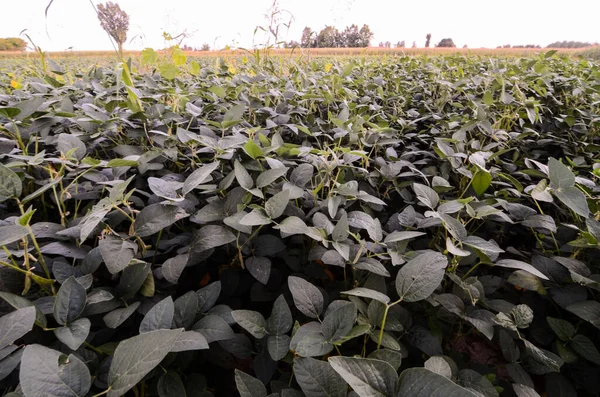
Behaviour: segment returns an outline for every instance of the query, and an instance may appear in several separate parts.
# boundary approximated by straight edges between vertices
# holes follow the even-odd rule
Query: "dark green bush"
[[[128,68],[79,70],[73,66],[52,64],[51,74],[24,78],[22,91],[4,87],[0,100],[0,298],[0,386],[11,396],[233,396],[440,396],[594,396],[600,392],[599,222],[600,72],[597,64],[553,57],[549,55],[512,60],[456,57],[301,62],[270,59],[232,64],[209,62],[194,75],[181,77],[161,65],[170,80],[153,71],[129,77]]]

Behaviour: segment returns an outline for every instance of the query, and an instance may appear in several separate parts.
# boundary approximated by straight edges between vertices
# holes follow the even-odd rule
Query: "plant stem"
[[[380,348],[383,336],[385,324],[386,324],[387,316],[390,307],[391,306],[386,304],[386,307],[383,315],[382,322],[380,326],[380,331],[378,339],[377,348],[378,351]]]

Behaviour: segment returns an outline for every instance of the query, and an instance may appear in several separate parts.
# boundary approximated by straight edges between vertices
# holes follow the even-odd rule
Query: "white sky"
[[[460,48],[466,43],[470,48],[493,47],[504,44],[539,44],[543,46],[556,40],[600,41],[600,0],[494,0],[464,0],[460,1],[434,0],[279,0],[280,8],[288,11],[295,17],[289,30],[281,26],[282,39],[300,41],[301,31],[306,25],[317,31],[329,24],[341,29],[353,22],[360,26],[367,23],[375,34],[372,45],[389,40],[392,44],[404,39],[408,47],[416,40],[418,47],[423,47],[426,33],[432,33],[432,46],[444,37],[451,37]],[[219,48],[229,45],[247,47],[265,42],[262,36],[253,37],[257,25],[267,26],[265,15],[274,0],[116,0],[130,16],[130,32],[124,49],[163,48],[165,43],[162,37],[163,30],[175,35],[185,30],[192,36],[183,43],[198,48],[204,43]],[[0,37],[16,37],[24,28],[38,46],[47,51],[61,51],[71,47],[75,50],[111,50],[112,46],[107,36],[101,28],[89,0],[55,0],[49,11],[48,20],[44,19],[44,10],[49,0],[19,0],[11,2],[11,16],[5,15],[0,25]]]

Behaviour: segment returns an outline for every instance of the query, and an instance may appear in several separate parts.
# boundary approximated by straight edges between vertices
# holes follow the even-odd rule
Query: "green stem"
[[[385,324],[386,324],[387,316],[390,306],[391,305],[386,305],[386,307],[383,315],[382,322],[380,326],[380,331],[378,339],[377,348],[378,351],[380,348],[383,336]]]
[[[111,388],[110,386],[109,388],[102,392],[94,395],[91,397],[98,397],[106,394],[110,392]]]
[[[483,262],[480,261],[468,270],[467,273],[461,278],[464,280]]]

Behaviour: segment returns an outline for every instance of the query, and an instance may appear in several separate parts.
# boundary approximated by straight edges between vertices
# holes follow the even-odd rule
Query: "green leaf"
[[[208,89],[208,90],[216,95],[220,98],[222,99],[223,98],[226,96],[226,92],[224,88],[220,86],[213,86],[209,88]]]
[[[202,350],[209,349],[209,345],[207,340],[204,335],[199,332],[193,331],[186,331],[181,333],[175,344],[171,350],[171,352],[178,352],[189,351]]]
[[[581,190],[576,187],[572,186],[573,187],[562,188],[553,191],[554,195],[564,204],[576,213],[582,217],[587,218],[589,214],[589,209],[587,201],[585,196]]]
[[[357,316],[357,311],[356,307],[353,303],[345,301],[336,301],[330,305],[325,315],[322,325],[321,331],[326,340],[333,342],[340,340],[348,334],[353,327]]]
[[[294,358],[293,365],[293,371],[295,378],[305,395],[317,397],[345,397],[347,394],[347,385],[343,378],[333,369],[329,363],[307,357],[305,358]]]
[[[235,368],[235,380],[238,392],[240,393],[240,397],[267,397],[267,392],[266,388],[263,383],[259,380]]]
[[[0,350],[1,350],[8,346],[32,330],[36,319],[36,311],[35,307],[32,306],[28,307],[24,307],[0,317]]]
[[[207,315],[195,324],[193,328],[196,331],[201,332],[209,343],[233,338],[235,335],[232,329],[222,317],[215,315]]]
[[[259,313],[254,311],[248,310],[236,310],[231,312],[232,317],[236,322],[239,325],[247,331],[253,336],[258,339],[262,339],[268,334],[267,327],[267,323],[264,317]]]
[[[274,361],[278,361],[283,359],[289,352],[291,339],[288,335],[271,335],[267,337],[267,347],[269,354]]]
[[[526,271],[544,280],[549,280],[546,276],[534,267],[531,265],[524,262],[518,260],[508,259],[504,259],[497,261],[494,265],[502,267],[522,270]]]
[[[30,307],[34,307],[36,312],[36,317],[35,322],[38,326],[46,328],[47,322],[45,315],[30,301],[23,297],[6,292],[0,291],[0,297],[5,301],[11,306],[16,309],[18,309]]]
[[[114,237],[107,237],[99,241],[99,248],[103,259],[107,268],[111,274],[115,274],[126,268],[137,252],[138,246],[134,242]]]
[[[172,371],[168,371],[159,378],[157,386],[157,390],[159,397],[186,397],[186,392],[185,387],[180,377],[176,372]]]
[[[21,360],[20,375],[20,386],[25,397],[85,397],[91,388],[91,377],[88,368],[79,358],[72,354],[67,357],[59,352],[37,344],[26,346]]]
[[[137,216],[134,223],[134,233],[139,237],[147,237],[156,233],[164,229],[178,221],[189,216],[183,209],[177,206],[157,203],[143,208]]]
[[[246,143],[243,147],[244,150],[252,159],[256,159],[263,156],[263,154],[262,150],[254,141],[250,139]]]
[[[338,242],[343,242],[348,238],[349,234],[349,228],[348,217],[345,211],[338,221],[333,230],[331,234],[333,241]]]
[[[22,184],[21,180],[17,174],[13,171],[2,164],[0,164],[0,203],[12,198],[19,198],[22,192]]]
[[[268,216],[272,219],[277,219],[282,215],[286,208],[289,201],[289,190],[283,190],[272,197],[266,202],[265,207],[265,211]]]
[[[104,316],[103,319],[105,323],[108,328],[115,329],[125,322],[132,314],[136,311],[140,304],[140,302],[135,302],[127,307],[114,310]]]
[[[29,234],[28,229],[20,225],[10,225],[6,226],[0,226],[0,247],[8,245],[21,239]]]
[[[279,225],[272,227],[279,230],[287,235],[304,234],[308,232],[308,227],[303,220],[295,216],[291,216],[284,219]]]
[[[182,190],[182,194],[185,196],[199,185],[212,181],[211,173],[220,167],[220,162],[214,162],[212,163],[206,164],[197,169],[188,176],[183,184]]]
[[[90,320],[86,318],[82,318],[73,322],[66,326],[57,328],[54,331],[55,336],[71,350],[76,351],[83,343],[89,335],[91,324]]]
[[[373,299],[377,301],[381,302],[385,304],[389,303],[391,299],[386,295],[380,292],[371,289],[360,287],[347,291],[342,291],[341,294],[349,295],[354,296],[365,298]]]
[[[132,388],[139,382],[165,358],[175,345],[183,330],[180,329],[176,330],[158,330],[145,333],[125,340],[119,343],[115,351],[110,367],[108,378],[108,383],[110,387],[108,397],[119,397],[123,395]]]
[[[254,182],[251,176],[248,172],[239,161],[236,160],[234,163],[234,168],[235,176],[240,186],[247,190],[252,189]]]
[[[445,397],[449,396],[456,397],[478,397],[475,393],[456,384],[445,377],[430,371],[424,368],[411,368],[402,372],[399,379],[401,385],[394,397],[415,397],[419,396],[436,397]]]
[[[173,64],[168,62],[164,62],[159,65],[159,71],[162,77],[169,80],[173,80],[179,73],[179,69]]]
[[[435,209],[439,202],[439,197],[437,193],[431,188],[425,185],[417,183],[413,183],[413,188],[417,197],[417,199],[431,209]]]
[[[257,188],[261,189],[269,185],[279,178],[286,175],[289,168],[287,167],[283,167],[281,168],[276,168],[267,170],[263,172],[257,177],[256,184]]]
[[[574,336],[570,342],[569,346],[576,352],[581,356],[593,363],[600,366],[600,353],[597,349],[593,342],[587,337],[583,335],[579,334]]]
[[[589,322],[597,328],[600,329],[600,303],[596,301],[588,300],[584,301],[580,301],[572,304],[566,307],[567,310],[576,315],[582,319]]]
[[[333,345],[326,340],[325,339],[321,332],[321,324],[317,322],[309,322],[309,323],[302,325],[294,334],[290,343],[290,348],[298,355],[302,357],[312,357],[321,356],[327,354],[333,350]]]
[[[415,231],[394,231],[386,236],[384,240],[386,244],[398,242],[407,240],[419,237],[424,235],[427,233]]]
[[[192,246],[191,251],[196,254],[207,250],[213,248],[228,244],[236,240],[236,236],[225,227],[216,225],[207,225],[198,230],[194,235],[192,239]]]
[[[560,369],[563,363],[563,360],[555,354],[553,353],[537,347],[528,341],[524,339],[522,340],[525,344],[526,354],[527,359],[539,366],[545,369],[544,373],[553,372],[560,372]]]
[[[242,120],[245,109],[245,105],[243,104],[237,104],[228,109],[223,118],[224,123],[225,122],[233,122]]]
[[[271,271],[271,261],[266,257],[253,257],[246,258],[245,265],[248,270],[253,277],[262,284],[266,285],[269,279]]]
[[[330,357],[328,361],[333,369],[348,383],[359,396],[364,397],[395,396],[398,380],[398,375],[395,369],[387,362],[373,359],[346,357],[339,356],[337,357]]]
[[[561,341],[567,341],[575,336],[576,330],[572,324],[565,320],[549,317],[545,317],[550,327],[558,337]]]
[[[57,148],[60,152],[64,154],[71,153],[77,160],[81,160],[85,155],[87,150],[85,144],[77,137],[73,135],[65,133],[58,134]]]
[[[268,329],[271,334],[277,335],[281,335],[289,332],[293,324],[293,320],[291,312],[284,295],[280,295],[275,301],[272,308],[271,315],[267,321]]]
[[[472,186],[478,196],[482,195],[488,188],[491,184],[492,180],[492,177],[490,173],[482,170],[478,170],[473,177],[472,182]]]
[[[175,308],[171,295],[159,302],[148,311],[141,322],[139,329],[140,334],[160,329],[170,329],[173,321]]]
[[[301,278],[293,276],[288,276],[288,285],[293,297],[294,303],[298,310],[307,316],[313,318],[318,318],[323,309],[324,301],[323,295],[321,293],[318,288],[317,288],[309,282]]]
[[[85,288],[72,276],[63,283],[58,292],[54,304],[54,317],[57,322],[62,325],[68,324],[75,320],[80,316],[84,309],[87,301],[87,296]]]
[[[430,296],[442,281],[448,262],[447,258],[443,255],[437,252],[428,251],[411,260],[401,268],[397,275],[396,282],[396,289],[401,300],[409,302],[415,302],[425,299]]]
[[[554,158],[550,158],[548,162],[548,175],[551,183],[551,187],[555,189],[563,189],[573,187],[575,183],[575,176],[569,169],[569,168]]]

